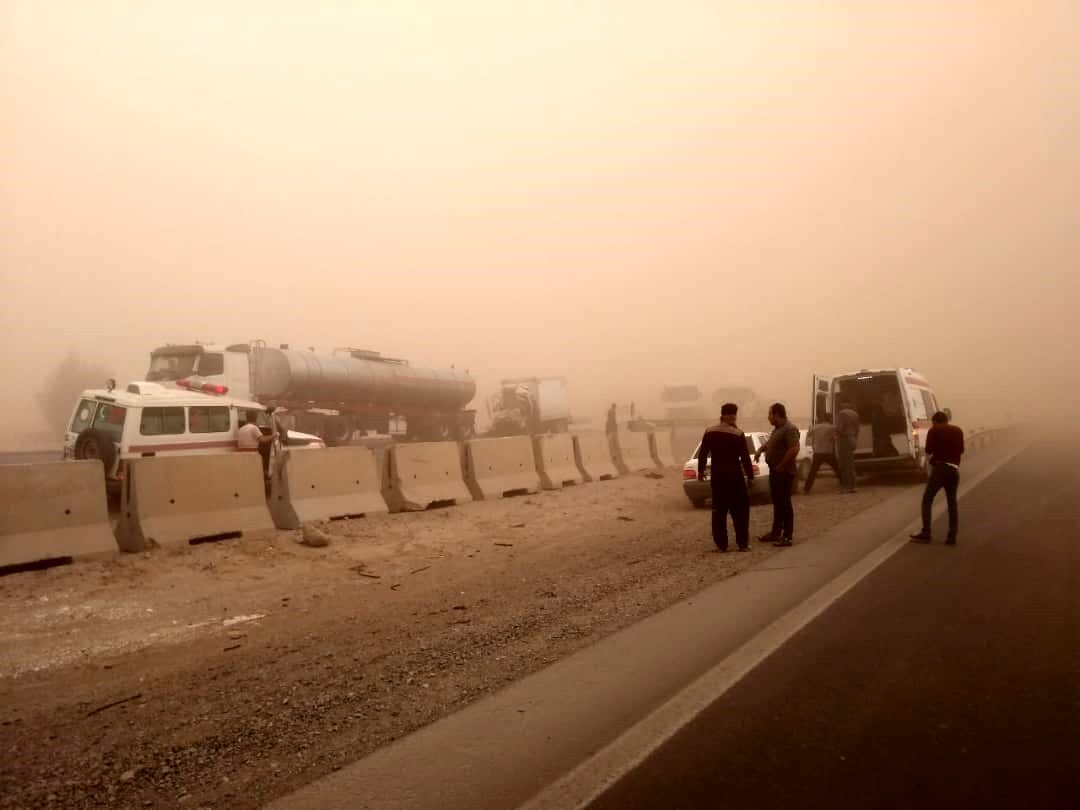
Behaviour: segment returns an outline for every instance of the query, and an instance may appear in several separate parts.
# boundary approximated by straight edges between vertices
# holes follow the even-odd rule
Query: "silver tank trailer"
[[[376,353],[359,352],[326,354],[290,349],[259,348],[252,352],[254,395],[261,400],[315,403],[327,406],[350,403],[370,408],[399,412],[414,409],[428,409],[440,411],[462,410],[475,396],[476,384],[468,374],[454,369],[438,370],[415,367],[402,362],[380,358]]]

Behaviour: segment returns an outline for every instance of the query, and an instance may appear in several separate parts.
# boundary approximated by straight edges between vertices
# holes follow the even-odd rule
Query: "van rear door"
[[[814,374],[813,379],[811,406],[811,426],[817,424],[819,420],[833,421],[834,417],[831,393],[833,378]]]

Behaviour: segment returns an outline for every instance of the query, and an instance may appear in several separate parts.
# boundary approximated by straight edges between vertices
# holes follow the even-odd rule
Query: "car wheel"
[[[695,509],[701,509],[705,508],[706,504],[706,499],[690,499],[692,504]]]

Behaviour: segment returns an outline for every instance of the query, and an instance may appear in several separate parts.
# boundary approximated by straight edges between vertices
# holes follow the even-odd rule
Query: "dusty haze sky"
[[[610,399],[652,401],[664,383],[749,384],[805,413],[811,372],[909,364],[925,371],[962,424],[995,419],[1058,393],[1080,393],[1076,371],[1080,190],[1080,6],[1070,2],[821,2],[416,0],[412,2],[144,2],[0,0],[0,149],[2,325],[7,353],[0,446],[22,431],[41,430],[32,391],[70,346],[109,365],[125,380],[141,376],[151,346],[194,339],[370,347],[424,364],[469,367],[486,395],[501,376],[554,373],[569,376],[578,408],[594,417]]]

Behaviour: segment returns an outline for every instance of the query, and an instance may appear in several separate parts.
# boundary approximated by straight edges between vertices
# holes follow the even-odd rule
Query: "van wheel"
[[[110,473],[116,460],[116,448],[108,434],[100,430],[88,429],[81,432],[77,438],[74,449],[75,458],[81,460],[100,460],[103,465],[103,469],[106,476]]]
[[[694,509],[701,509],[705,508],[706,504],[706,499],[691,499],[691,503]]]

